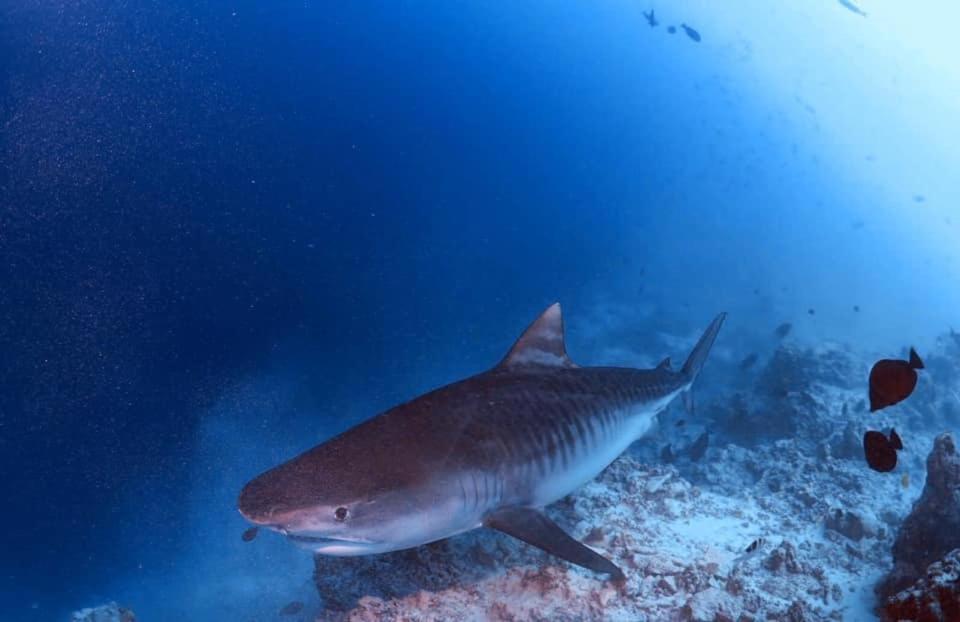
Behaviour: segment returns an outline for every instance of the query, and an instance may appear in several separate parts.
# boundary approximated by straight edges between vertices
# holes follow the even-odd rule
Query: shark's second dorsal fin
[[[513,346],[499,366],[504,367],[526,366],[530,365],[537,366],[575,367],[574,363],[568,357],[565,349],[563,323],[561,309],[559,303],[555,303],[549,307],[530,325]]]
[[[656,369],[661,370],[672,370],[672,366],[670,357],[668,356],[661,361],[657,366]]]

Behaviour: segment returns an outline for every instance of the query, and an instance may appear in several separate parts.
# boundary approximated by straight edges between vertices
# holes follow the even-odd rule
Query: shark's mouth
[[[342,545],[367,546],[377,544],[376,542],[370,540],[356,539],[339,538],[324,536],[303,534],[291,533],[287,533],[286,537],[292,541],[299,543],[311,545]]]

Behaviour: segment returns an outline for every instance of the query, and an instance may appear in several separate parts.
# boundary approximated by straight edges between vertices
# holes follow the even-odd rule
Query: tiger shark
[[[256,477],[243,488],[238,501],[239,512],[251,523],[277,531],[295,543],[322,555],[347,556],[373,554],[415,547],[482,527],[498,530],[574,564],[623,581],[623,572],[612,562],[566,533],[543,512],[543,508],[567,495],[596,476],[653,426],[655,417],[680,394],[692,409],[691,389],[726,316],[722,312],[711,322],[679,371],[672,370],[669,357],[653,369],[576,366],[566,354],[561,307],[553,303],[527,328],[500,363],[488,371],[442,387],[392,408]]]

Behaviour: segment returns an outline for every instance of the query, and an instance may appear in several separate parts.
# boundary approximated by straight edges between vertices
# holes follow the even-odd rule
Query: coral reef
[[[136,618],[133,612],[112,602],[105,605],[93,608],[87,608],[74,612],[71,616],[71,622],[136,622]]]
[[[960,455],[957,451],[953,437],[945,432],[935,439],[933,449],[927,459],[927,478],[922,494],[905,520],[897,535],[893,548],[894,569],[877,590],[882,597],[887,597],[917,581],[929,566],[950,551],[960,547]]]
[[[942,560],[935,562],[928,567],[924,575],[908,588],[888,598],[883,608],[883,618],[890,621],[907,620],[922,622],[937,622],[951,620],[960,620],[960,549],[955,549],[946,555]]]

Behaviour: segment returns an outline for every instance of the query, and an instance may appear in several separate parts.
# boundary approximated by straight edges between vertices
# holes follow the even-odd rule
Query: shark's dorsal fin
[[[576,367],[568,357],[565,349],[563,323],[561,309],[559,303],[554,303],[543,312],[525,331],[516,342],[506,356],[500,363],[499,367],[534,366]]]
[[[656,368],[658,370],[672,370],[671,360],[669,356],[668,356],[659,363]]]

